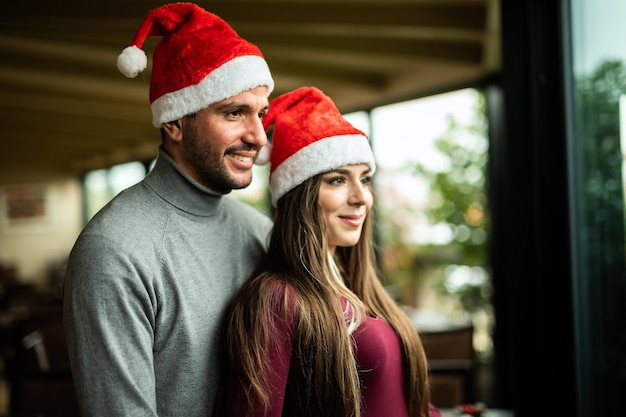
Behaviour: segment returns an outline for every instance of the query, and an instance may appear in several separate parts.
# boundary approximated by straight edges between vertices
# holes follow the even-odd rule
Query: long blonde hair
[[[293,354],[300,362],[302,377],[295,390],[297,397],[287,415],[299,416],[360,417],[361,391],[351,335],[346,326],[347,319],[353,318],[356,326],[363,315],[374,316],[386,321],[394,328],[401,341],[409,412],[413,417],[427,417],[430,398],[426,357],[418,334],[408,318],[386,291],[378,278],[372,235],[373,225],[372,212],[366,217],[360,241],[354,247],[337,247],[334,258],[329,258],[325,234],[325,225],[318,206],[318,198],[321,176],[317,174],[278,200],[268,251],[259,274],[245,285],[235,301],[228,325],[227,346],[231,366],[245,390],[251,408],[253,398],[258,398],[267,411],[269,404],[272,370],[267,359],[267,349],[278,326],[287,326],[287,331],[293,331]],[[342,298],[347,301],[348,311],[339,302]],[[282,312],[278,318],[271,319],[277,310]],[[336,274],[340,274],[346,285],[336,278]]]

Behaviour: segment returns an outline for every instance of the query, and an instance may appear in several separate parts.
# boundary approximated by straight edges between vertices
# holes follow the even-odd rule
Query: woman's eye
[[[339,184],[344,182],[344,178],[342,177],[331,177],[333,178],[329,178],[328,181],[329,184]]]

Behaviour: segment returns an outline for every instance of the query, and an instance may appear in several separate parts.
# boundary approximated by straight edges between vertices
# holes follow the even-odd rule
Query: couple
[[[372,240],[374,159],[367,137],[344,119],[330,98],[314,87],[303,87],[268,101],[275,84],[261,51],[236,33],[225,21],[192,3],[174,3],[150,10],[131,43],[118,58],[118,69],[131,78],[146,68],[147,58],[141,47],[147,36],[163,37],[154,53],[150,87],[150,99],[154,126],[160,128],[162,140],[155,166],[143,181],[121,193],[99,212],[83,230],[70,254],[64,290],[65,320],[72,371],[83,416],[417,416],[440,415],[430,403],[426,358],[416,330],[380,284],[376,271]],[[270,161],[270,189],[275,210],[273,222],[251,207],[224,196],[233,189],[244,188],[251,183],[253,161],[258,158]],[[265,132],[272,132],[271,145]]]

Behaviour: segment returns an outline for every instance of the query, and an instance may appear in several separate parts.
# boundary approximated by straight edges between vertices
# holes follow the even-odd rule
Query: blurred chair
[[[23,305],[11,324],[10,357],[7,361],[7,373],[10,391],[10,417],[79,417],[77,402],[71,375],[62,317],[62,305],[60,301],[56,304],[32,305]]]
[[[434,331],[420,331],[421,339],[428,359],[431,387],[431,400],[437,407],[446,408],[452,408],[458,405],[475,402],[474,393],[474,384],[476,361],[473,340],[474,328],[470,325],[465,327]]]

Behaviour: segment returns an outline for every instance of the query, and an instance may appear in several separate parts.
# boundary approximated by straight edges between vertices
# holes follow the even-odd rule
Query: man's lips
[[[234,162],[239,168],[244,169],[250,169],[253,165],[257,152],[255,151],[239,151],[237,152],[228,152],[227,155],[231,157]]]
[[[235,154],[231,154],[232,157],[242,162],[247,163],[251,162],[254,158],[254,157],[247,156],[243,155]]]

